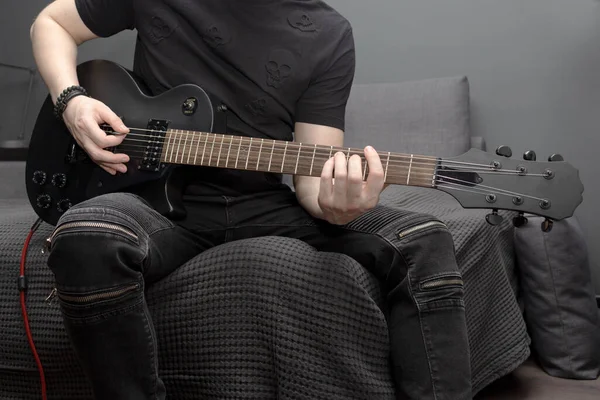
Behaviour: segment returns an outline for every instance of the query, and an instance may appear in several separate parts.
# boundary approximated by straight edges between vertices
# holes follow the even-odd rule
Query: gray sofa
[[[355,261],[342,255],[318,252],[300,241],[273,237],[266,237],[226,244],[203,253],[148,290],[147,297],[159,340],[159,365],[171,399],[228,398],[394,399],[389,370],[385,308],[377,281]],[[454,237],[457,258],[465,283],[465,300],[471,350],[473,388],[476,393],[517,369],[530,355],[530,340],[519,302],[519,289],[510,213],[504,213],[504,223],[494,227],[485,223],[486,210],[465,210],[450,196],[437,190],[397,186],[388,188],[382,195],[381,204],[433,214],[446,222]],[[376,149],[439,156],[459,155],[472,146],[483,148],[484,141],[470,134],[469,81],[463,77],[382,85],[355,85],[348,105],[346,143],[356,148],[371,143]],[[39,399],[39,375],[24,333],[16,283],[22,244],[36,218],[24,195],[24,163],[0,163],[0,359],[0,399]],[[43,243],[53,228],[43,223],[32,238],[26,271],[29,281],[27,304],[32,332],[44,369],[50,399],[89,399],[89,388],[66,338],[57,304],[43,301],[53,288],[52,277],[44,262]]]

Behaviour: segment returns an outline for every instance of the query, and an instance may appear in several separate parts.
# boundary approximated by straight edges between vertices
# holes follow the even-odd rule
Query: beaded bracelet
[[[65,89],[57,98],[56,103],[54,107],[54,112],[55,116],[59,119],[61,118],[63,113],[66,108],[69,101],[75,97],[81,95],[88,96],[87,91],[82,87],[77,85],[73,85]]]

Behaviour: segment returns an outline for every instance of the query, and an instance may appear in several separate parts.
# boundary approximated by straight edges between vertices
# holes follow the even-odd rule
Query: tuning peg
[[[536,154],[533,150],[529,150],[525,152],[523,156],[523,159],[529,161],[536,161]]]
[[[513,225],[518,228],[527,224],[528,222],[528,220],[525,216],[524,218],[524,213],[520,212],[519,215],[513,218]]]
[[[491,214],[486,215],[486,220],[490,225],[495,226],[499,225],[503,221],[503,217],[498,214],[498,210],[494,209]]]
[[[510,147],[504,145],[500,145],[496,150],[496,154],[500,156],[506,157],[508,158],[512,156],[512,151]]]
[[[548,161],[552,162],[563,161],[564,161],[564,158],[559,154],[552,154],[552,155],[548,157]]]
[[[543,232],[547,233],[551,231],[552,230],[554,221],[550,219],[545,219],[541,224],[541,228]]]

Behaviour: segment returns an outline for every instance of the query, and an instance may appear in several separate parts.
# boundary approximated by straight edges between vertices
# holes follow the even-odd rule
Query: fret
[[[204,165],[204,159],[206,152],[206,147],[208,142],[209,136],[208,132],[207,134],[206,132],[206,138],[204,142],[204,145],[202,154],[201,165]]]
[[[176,135],[176,130],[174,130],[171,132],[171,136],[173,136],[173,142],[171,146],[171,153],[169,158],[169,162],[172,163],[172,158],[175,147]]]
[[[297,157],[294,173],[294,174],[298,174],[297,173],[298,164],[301,152],[302,144],[301,142],[299,145]]]
[[[261,141],[258,156],[257,161],[256,168],[257,172],[259,168],[260,159],[263,145],[264,139],[261,139]]]
[[[287,150],[288,145],[288,141],[286,141],[285,146],[283,157],[281,168],[281,172],[283,172],[285,162],[285,158]]]
[[[347,164],[349,161],[351,149],[350,146],[347,151],[346,158]]]
[[[198,135],[198,143],[196,147],[194,159],[194,163],[192,164],[196,165],[198,149],[200,145],[200,140],[202,135],[201,131]]]
[[[191,133],[187,133],[191,135],[191,139],[190,146],[188,153],[187,164],[190,164],[191,153],[192,153],[194,139],[195,135]]]
[[[237,154],[236,159],[235,167],[237,170],[238,164],[239,157],[243,142],[243,137],[240,136],[240,143],[239,145]]]
[[[169,132],[167,143],[163,151],[165,156],[164,159],[164,161],[167,161],[167,159],[170,143],[172,136],[172,132]]]
[[[411,154],[410,162],[408,172],[406,184],[409,185],[410,179],[411,171],[413,160],[413,154]]]
[[[365,158],[364,163],[364,164],[362,180],[365,181],[367,172],[368,164],[367,160]],[[361,161],[362,163],[362,159],[361,157]]]
[[[227,157],[226,160],[225,167],[228,168],[228,165],[231,149],[234,137],[232,136],[230,136],[230,141],[228,149]]]
[[[179,151],[181,146],[181,140],[183,135],[181,132],[181,136],[180,134],[178,143],[177,150],[175,157],[175,163],[177,163],[177,156],[179,155]],[[179,130],[176,131],[179,133]]]
[[[270,155],[268,167],[268,171],[270,172],[271,168],[272,159],[274,151],[274,149],[276,141],[274,140],[273,139],[272,144],[271,155]]]
[[[390,158],[391,153],[389,152],[388,152],[386,164],[384,178],[384,182],[386,182]]]
[[[216,140],[216,134],[213,134],[213,142],[211,148],[211,150],[208,162],[208,166],[210,166],[211,165],[213,153]]]
[[[223,143],[225,140],[225,135],[221,135],[221,146],[219,146],[219,155],[217,157],[217,168],[219,165],[219,161],[221,161],[221,151],[223,151]]]
[[[175,146],[175,141],[177,141],[177,145],[176,149],[174,146],[172,154],[173,157],[173,152],[175,156],[174,159],[175,164],[177,161],[177,157],[179,153],[179,149],[181,141],[181,138],[178,130],[175,130],[176,135],[174,140],[174,144]]]
[[[316,154],[317,144],[314,144],[313,154],[312,157],[310,169],[309,174],[309,176],[312,176],[312,172],[314,163],[315,156]]]
[[[186,147],[189,135],[189,133],[186,133],[185,138],[185,140],[183,150],[181,156],[181,163],[183,163],[183,158],[186,151]],[[183,130],[182,133],[183,135]]]
[[[253,139],[254,138],[250,137],[250,141],[248,150],[246,160],[245,168],[247,171],[248,167],[248,164],[251,152],[252,141]]]
[[[329,158],[331,158],[333,153],[333,146],[330,146],[330,149]]]

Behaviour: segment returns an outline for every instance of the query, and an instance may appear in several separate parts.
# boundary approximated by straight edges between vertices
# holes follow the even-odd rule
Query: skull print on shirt
[[[277,89],[279,89],[288,78],[293,74],[296,63],[295,57],[290,51],[282,49],[276,49],[271,52],[267,63],[266,64],[266,81],[267,85]]]

